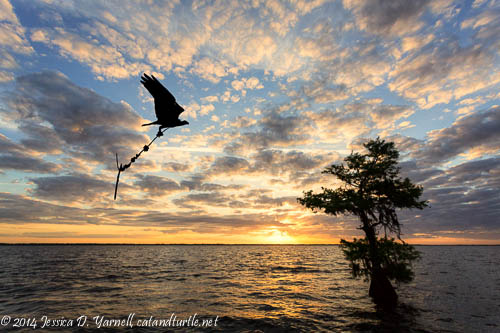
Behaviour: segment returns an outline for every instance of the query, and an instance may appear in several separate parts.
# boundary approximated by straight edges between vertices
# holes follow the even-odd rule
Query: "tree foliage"
[[[393,143],[378,139],[369,141],[363,145],[369,151],[365,154],[352,153],[345,158],[345,164],[335,165],[326,168],[323,173],[332,174],[342,181],[344,185],[335,189],[322,188],[323,192],[316,194],[310,191],[304,193],[304,197],[297,199],[301,204],[314,210],[321,209],[327,214],[336,215],[352,214],[358,216],[362,223],[361,228],[371,227],[384,229],[395,234],[400,237],[400,225],[396,213],[396,209],[411,208],[421,209],[427,206],[427,202],[418,200],[423,191],[423,187],[412,184],[408,178],[402,179],[399,175],[400,168],[397,166],[399,153],[395,148]]]
[[[420,253],[412,246],[405,243],[398,242],[393,238],[387,238],[385,237],[378,240],[378,251],[379,261],[384,274],[390,279],[399,282],[410,282],[414,276],[411,266],[411,262],[420,258]],[[342,239],[340,245],[345,257],[349,260],[353,277],[363,277],[368,280],[373,269],[369,254],[369,245],[366,238],[358,239],[354,238],[352,242],[347,241]]]

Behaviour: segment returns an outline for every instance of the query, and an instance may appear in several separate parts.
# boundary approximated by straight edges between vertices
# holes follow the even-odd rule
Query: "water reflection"
[[[53,317],[75,318],[81,315],[125,318],[131,313],[135,313],[137,318],[168,318],[173,312],[179,318],[187,318],[195,313],[201,317],[220,317],[217,331],[250,331],[277,332],[342,331],[353,332],[372,331],[383,332],[402,331],[423,332],[438,327],[441,331],[458,326],[460,318],[452,318],[452,322],[436,325],[436,317],[428,313],[430,296],[440,292],[431,284],[436,282],[442,290],[456,292],[461,286],[434,277],[452,273],[453,267],[439,262],[441,256],[429,253],[416,269],[418,277],[412,285],[400,288],[402,304],[394,314],[377,311],[367,296],[368,283],[351,278],[348,266],[337,246],[194,246],[32,246],[18,247],[0,246],[4,268],[0,273],[0,312],[13,316],[49,314]],[[439,318],[453,315],[444,313],[439,304]],[[498,253],[487,260],[498,264]]]

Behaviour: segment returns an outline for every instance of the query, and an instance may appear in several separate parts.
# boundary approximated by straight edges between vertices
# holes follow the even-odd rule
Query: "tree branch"
[[[148,144],[143,147],[142,150],[133,157],[131,159],[129,163],[124,165],[120,164],[118,164],[118,155],[116,152],[116,161],[118,172],[115,186],[114,199],[115,200],[116,200],[118,185],[121,172],[122,172],[129,168],[140,156],[143,152],[148,152],[149,148],[157,138],[161,137],[165,131],[169,129],[169,126],[162,131],[160,128],[154,139]]]

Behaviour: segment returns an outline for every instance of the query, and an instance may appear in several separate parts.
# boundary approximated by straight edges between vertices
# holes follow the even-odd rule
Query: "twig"
[[[150,149],[149,148],[157,138],[161,137],[166,130],[168,130],[169,126],[163,130],[159,130],[154,139],[148,144],[143,147],[142,150],[133,157],[131,159],[129,163],[125,165],[119,164],[118,159],[118,155],[116,152],[116,161],[118,172],[115,186],[114,199],[115,200],[116,200],[118,185],[121,172],[124,171],[128,168],[139,158],[142,153],[142,152],[146,152]]]
[[[117,177],[116,183],[115,185],[114,200],[116,200],[117,191],[118,187],[119,179],[121,171],[122,171],[120,166],[118,164],[118,155],[116,152],[116,160],[118,172]]]

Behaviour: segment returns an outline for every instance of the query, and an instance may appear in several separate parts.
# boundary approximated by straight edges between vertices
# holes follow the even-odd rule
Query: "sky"
[[[430,209],[398,212],[403,239],[415,244],[500,244],[500,2],[495,0],[455,1],[398,0],[178,1],[140,1],[0,0],[0,243],[334,243],[362,235],[353,216],[331,216],[306,210],[295,200],[305,191],[339,187],[337,179],[320,172],[326,167],[340,162],[353,151],[362,151],[364,142],[377,137],[394,142],[400,153],[401,175],[424,187],[423,199],[430,201]],[[142,73],[152,73],[169,89],[186,111],[179,117],[191,124],[167,130],[131,167],[121,174],[117,200],[112,200],[117,172],[115,153],[124,164],[155,136],[156,128],[140,126],[155,119],[153,99],[139,82]]]

